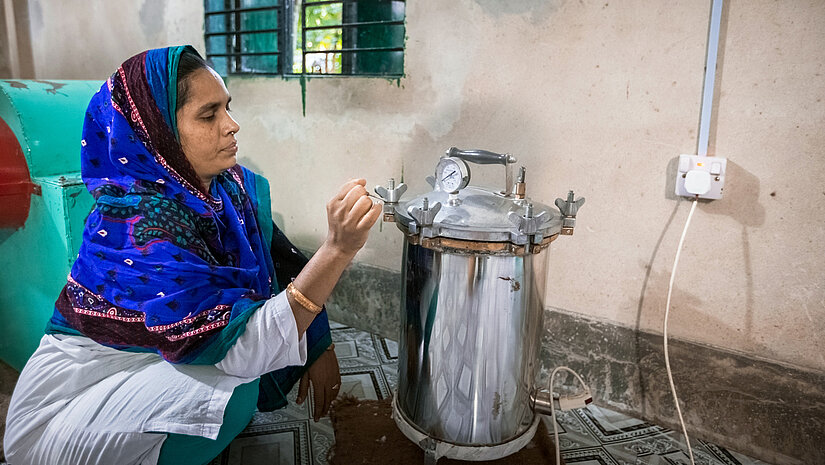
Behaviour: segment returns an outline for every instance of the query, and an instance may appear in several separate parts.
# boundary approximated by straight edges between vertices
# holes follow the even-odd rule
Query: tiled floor
[[[557,413],[562,456],[567,464],[661,465],[690,464],[681,434],[592,405],[584,409]],[[316,423],[311,420],[311,401],[296,406],[297,386],[289,395],[290,405],[279,411],[255,414],[252,422],[211,465],[327,465],[326,455],[334,440],[332,425],[327,417]],[[333,323],[332,336],[342,375],[342,392],[366,399],[383,399],[389,397],[397,382],[397,344],[385,338]],[[706,442],[694,440],[693,448],[695,463],[706,465],[744,465],[764,463]],[[551,419],[542,417],[552,433]]]

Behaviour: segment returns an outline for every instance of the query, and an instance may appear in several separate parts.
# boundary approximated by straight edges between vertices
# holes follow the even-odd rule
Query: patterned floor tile
[[[381,365],[381,370],[384,375],[386,381],[390,392],[395,392],[397,388],[398,376],[398,367],[397,362]]]
[[[584,448],[562,454],[564,462],[568,464],[595,465],[618,465],[620,464],[601,447],[590,447],[588,448]]]
[[[341,393],[351,395],[361,399],[378,400],[384,399],[390,397],[391,393],[381,368],[377,366],[372,367],[341,368],[341,376],[342,380]]]
[[[690,464],[689,455],[682,435],[671,430],[592,405],[585,408],[556,413],[559,426],[559,440],[562,456],[567,463],[614,463],[621,465],[661,465]],[[712,444],[694,439],[692,445],[695,463],[705,465],[754,465],[762,463]],[[548,431],[552,432],[551,420],[545,418]]]
[[[743,455],[701,440],[699,441],[704,448],[709,456],[721,463],[725,465],[737,465],[741,464],[756,465],[769,465],[765,462],[755,460]],[[705,463],[714,463],[709,460],[702,462]]]
[[[311,402],[305,402],[299,405],[296,402],[298,391],[297,384],[287,395],[288,403],[286,407],[270,412],[256,412],[250,424],[252,426],[287,422],[299,420],[307,420],[311,418],[310,407]]]
[[[379,364],[378,357],[370,334],[353,328],[332,329],[332,339],[335,346],[335,351],[341,368],[369,366],[375,366]]]
[[[568,464],[595,465],[688,465],[689,458],[682,436],[674,431],[592,405],[587,408],[556,413],[561,453]],[[251,423],[211,465],[327,465],[326,454],[334,443],[334,432],[329,419],[325,417],[318,422],[312,420],[312,401],[299,405],[294,403],[297,393],[297,385],[288,395],[289,405],[281,410],[265,413],[257,412]],[[390,397],[397,385],[398,357],[398,346],[395,341],[330,321],[342,379],[341,392],[365,399],[382,399]],[[763,463],[707,442],[692,440],[696,465],[759,465]],[[552,418],[543,415],[542,419],[552,437]]]
[[[312,463],[310,457],[309,420],[251,426],[247,427],[211,465],[296,465]]]
[[[372,339],[379,357],[381,364],[396,362],[398,358],[398,346],[397,342],[391,340],[377,335],[372,335]]]
[[[271,412],[256,412],[250,424],[230,445],[219,457],[212,461],[209,465],[255,465],[259,464],[274,465],[327,465],[327,454],[334,442],[334,432],[329,417],[322,417],[318,422],[312,421],[313,405],[311,401],[305,401],[302,405],[295,404],[299,387],[296,384],[287,396],[289,403],[285,408]],[[307,399],[312,399],[311,387]]]
[[[332,330],[346,328],[348,328],[349,327],[345,325],[331,320],[329,320],[329,325]]]
[[[313,464],[318,465],[328,465],[327,454],[334,444],[334,432],[331,421],[326,417],[319,420],[317,423],[313,422],[310,423],[311,437],[311,452],[313,459]]]
[[[607,444],[654,436],[665,430],[661,427],[611,411],[596,407],[571,411],[587,429],[589,433],[596,437],[603,444]]]

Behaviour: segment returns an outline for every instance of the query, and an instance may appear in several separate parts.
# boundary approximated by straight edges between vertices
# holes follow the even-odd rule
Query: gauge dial
[[[435,176],[437,184],[442,191],[453,194],[457,192],[468,185],[470,176],[469,168],[464,160],[452,157],[442,157],[436,168]]]

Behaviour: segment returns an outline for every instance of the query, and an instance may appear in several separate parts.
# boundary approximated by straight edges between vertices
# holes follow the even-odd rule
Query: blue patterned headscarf
[[[121,349],[156,352],[174,363],[217,363],[243,330],[248,317],[272,294],[274,272],[267,239],[259,227],[258,213],[268,218],[269,211],[259,212],[256,188],[260,180],[250,171],[238,165],[220,174],[206,192],[178,142],[175,117],[178,62],[183,51],[198,53],[188,46],[151,50],[137,55],[124,62],[93,97],[86,111],[81,144],[81,167],[83,179],[96,204],[87,221],[79,254],[46,331],[85,335],[104,345]]]

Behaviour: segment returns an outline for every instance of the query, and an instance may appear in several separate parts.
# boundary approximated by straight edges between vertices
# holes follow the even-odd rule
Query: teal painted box
[[[64,283],[81,244],[84,223],[93,205],[93,200],[80,179],[80,142],[83,119],[88,102],[101,85],[101,81],[0,80],[0,116],[16,135],[36,191],[31,197],[28,216],[20,229],[0,228],[0,358],[19,371],[36,348],[44,332],[45,325],[53,311],[55,301]],[[4,169],[0,165],[0,177]]]

